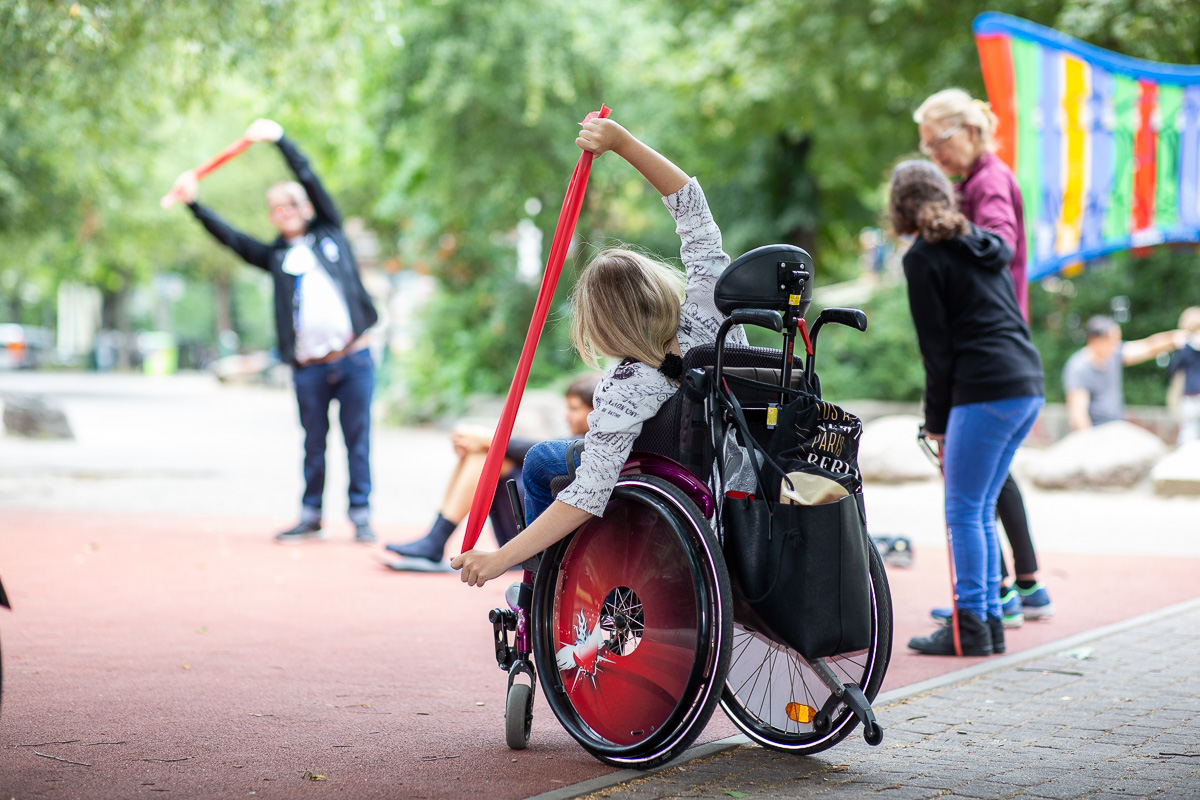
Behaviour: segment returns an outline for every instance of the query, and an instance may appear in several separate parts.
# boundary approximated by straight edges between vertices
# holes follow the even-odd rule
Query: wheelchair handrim
[[[693,589],[692,598],[695,605],[695,649],[689,673],[672,711],[650,735],[629,744],[617,744],[591,727],[568,697],[566,688],[545,632],[548,627],[552,631],[562,584],[563,562],[569,562],[578,533],[563,541],[553,549],[536,582],[534,608],[542,608],[550,619],[538,619],[534,641],[534,650],[547,699],[565,729],[590,752],[606,761],[631,765],[645,764],[664,757],[705,723],[714,706],[709,700],[724,685],[721,633],[730,622],[724,615],[713,551],[705,537],[690,521],[694,518],[670,492],[645,481],[622,481],[613,495],[653,509],[671,532],[676,547],[685,557]],[[705,651],[705,658],[696,657],[702,646]]]

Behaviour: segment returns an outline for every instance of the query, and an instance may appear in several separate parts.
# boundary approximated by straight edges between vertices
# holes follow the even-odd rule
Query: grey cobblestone
[[[665,800],[669,798],[781,798],[934,800],[982,800],[1015,798],[1113,800],[1139,797],[1200,798],[1200,603],[1088,643],[1093,650],[1086,659],[1043,656],[875,709],[886,734],[882,748],[869,748],[857,734],[830,750],[805,759],[746,745],[691,763],[686,770],[668,770],[588,796]]]

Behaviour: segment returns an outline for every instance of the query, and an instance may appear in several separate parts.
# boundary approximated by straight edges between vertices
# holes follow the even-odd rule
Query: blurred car
[[[46,365],[53,355],[54,343],[53,333],[49,329],[10,323],[0,324],[0,370],[37,368]]]

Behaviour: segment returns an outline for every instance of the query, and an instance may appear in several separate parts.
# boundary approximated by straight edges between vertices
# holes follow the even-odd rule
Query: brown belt
[[[344,357],[366,348],[369,344],[366,336],[364,335],[353,341],[345,348],[341,350],[332,352],[319,358],[301,361],[297,361],[298,365],[303,367],[334,362]]]

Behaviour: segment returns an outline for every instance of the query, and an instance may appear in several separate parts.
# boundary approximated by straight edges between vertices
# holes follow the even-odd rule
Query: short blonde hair
[[[656,368],[663,362],[669,345],[677,333],[686,277],[676,268],[628,249],[611,248],[603,251],[584,269],[573,291],[574,311],[571,334],[573,345],[587,364],[597,366],[601,357],[621,359],[632,358]]]
[[[973,98],[964,90],[957,88],[951,88],[937,92],[925,100],[914,113],[913,118],[918,125],[934,122],[943,122],[951,125],[960,124],[975,128],[979,133],[981,145],[988,150],[995,150],[994,135],[998,119],[986,102]]]
[[[1185,309],[1180,316],[1178,327],[1190,333],[1195,333],[1200,332],[1200,306],[1193,306]]]

